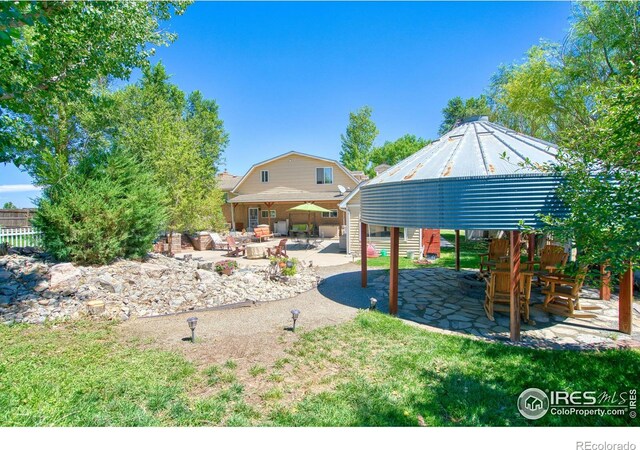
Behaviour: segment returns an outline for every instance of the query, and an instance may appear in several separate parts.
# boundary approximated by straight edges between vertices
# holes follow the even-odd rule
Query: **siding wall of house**
[[[301,155],[290,155],[255,167],[248,175],[236,188],[236,194],[246,194],[270,192],[281,192],[289,190],[300,190],[312,192],[333,192],[338,193],[338,184],[353,189],[356,183],[335,163],[321,160]],[[333,184],[316,184],[316,168],[331,167],[333,171]],[[266,184],[261,181],[261,170],[269,170],[269,180]]]
[[[360,254],[360,193],[358,192],[350,200],[347,206],[349,213],[349,217],[347,235],[348,235],[347,250],[350,253]],[[412,228],[407,228],[405,231],[405,237],[400,237],[399,252],[401,257],[406,256],[407,251],[413,251],[417,257],[420,252],[421,240],[421,234],[420,229]],[[370,237],[367,241],[374,245],[378,251],[383,249],[389,252],[390,248],[390,238]]]
[[[347,252],[350,254],[360,254],[360,242],[359,238],[360,228],[360,210],[359,206],[354,206],[349,208],[348,220],[347,241]]]

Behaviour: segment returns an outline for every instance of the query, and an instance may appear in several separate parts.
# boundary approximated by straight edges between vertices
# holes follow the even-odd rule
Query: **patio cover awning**
[[[327,192],[289,191],[268,191],[252,194],[242,194],[229,199],[227,203],[251,203],[282,202],[295,202],[299,203],[310,202],[322,202],[324,201],[337,202],[341,201],[345,197],[336,190],[336,192]]]

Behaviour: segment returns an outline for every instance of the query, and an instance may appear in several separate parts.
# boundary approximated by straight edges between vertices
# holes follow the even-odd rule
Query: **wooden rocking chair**
[[[505,239],[494,239],[490,242],[488,253],[480,254],[480,273],[484,274],[496,266],[496,264],[509,255],[509,240]]]
[[[243,256],[245,255],[246,247],[245,245],[238,245],[235,240],[232,236],[227,236],[228,252],[226,255],[232,257]]]
[[[272,248],[268,248],[267,251],[269,257],[273,256],[276,257],[288,257],[286,250],[286,245],[287,239],[282,239],[277,246],[276,246]]]
[[[545,296],[543,307],[544,311],[554,314],[575,318],[594,318],[598,316],[593,313],[582,313],[581,311],[599,310],[602,308],[596,307],[582,306],[580,303],[580,292],[586,276],[586,267],[579,271],[576,276],[572,276],[556,273],[540,277],[540,281],[545,283],[546,287],[541,291]]]
[[[537,285],[540,286],[541,282],[541,277],[549,275],[558,272],[562,272],[567,262],[568,256],[563,247],[555,245],[546,245],[541,252],[540,259],[537,261],[523,263],[528,271],[533,271],[535,276],[537,277]]]
[[[495,321],[494,316],[494,311],[503,312],[510,312],[510,274],[509,263],[498,263],[496,269],[492,271],[489,276],[485,279],[487,284],[484,308],[487,316],[491,321]],[[522,271],[520,274],[520,282],[519,297],[521,314],[525,322],[529,322],[529,311],[531,287],[533,274],[530,272]]]

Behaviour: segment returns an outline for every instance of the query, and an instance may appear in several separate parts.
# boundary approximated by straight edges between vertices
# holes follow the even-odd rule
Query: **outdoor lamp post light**
[[[377,303],[377,299],[373,297],[371,297],[370,300],[370,310],[376,310]]]
[[[293,322],[293,324],[292,331],[295,332],[296,322],[299,317],[300,313],[300,311],[296,309],[291,310],[291,311]]]
[[[191,338],[191,342],[195,344],[195,329],[197,324],[198,318],[196,317],[192,317],[187,319],[187,322],[192,334]]]

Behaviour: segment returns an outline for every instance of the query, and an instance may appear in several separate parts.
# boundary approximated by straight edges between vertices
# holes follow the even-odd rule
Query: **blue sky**
[[[569,2],[541,2],[313,3],[227,3],[199,2],[165,25],[180,36],[173,45],[158,49],[155,61],[162,60],[177,85],[184,91],[201,90],[207,98],[216,98],[231,142],[225,153],[226,169],[241,176],[253,163],[293,150],[339,159],[340,135],[346,128],[349,112],[367,104],[373,108],[373,118],[380,132],[377,143],[395,139],[406,133],[435,139],[441,119],[441,111],[450,97],[480,95],[499,65],[520,60],[528,48],[543,39],[560,41],[568,30]],[[30,178],[13,167],[0,165],[0,203],[10,200],[22,207],[30,206],[30,200],[37,192],[7,191],[7,185],[30,184]]]

